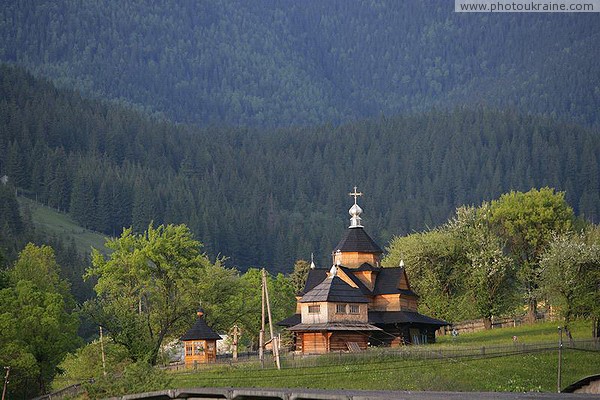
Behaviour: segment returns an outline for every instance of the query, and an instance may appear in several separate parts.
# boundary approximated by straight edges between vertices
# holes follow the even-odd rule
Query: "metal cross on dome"
[[[357,192],[357,186],[354,186],[354,192],[350,193],[349,194],[349,195],[354,197],[354,204],[357,204],[357,198],[358,196],[362,196],[364,194],[361,192]]]

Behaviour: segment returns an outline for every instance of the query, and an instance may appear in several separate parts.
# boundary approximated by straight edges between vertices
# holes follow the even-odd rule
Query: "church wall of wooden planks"
[[[435,331],[448,323],[418,313],[418,295],[412,291],[403,263],[396,268],[384,268],[380,266],[382,250],[365,231],[360,217],[362,210],[357,203],[357,197],[361,195],[356,189],[350,195],[354,196],[354,204],[349,211],[351,217],[349,226],[345,236],[335,248],[332,257],[333,265],[327,269],[318,268],[312,263],[304,289],[298,294],[296,314],[278,323],[291,331],[294,336],[294,351],[304,354],[318,354],[336,351],[359,351],[371,346],[395,346],[435,342]]]

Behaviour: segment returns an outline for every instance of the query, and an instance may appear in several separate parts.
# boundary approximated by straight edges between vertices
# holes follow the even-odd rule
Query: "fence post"
[[[558,330],[559,335],[558,354],[558,367],[557,388],[557,392],[560,393],[561,391],[561,382],[562,352],[562,329],[559,325]]]

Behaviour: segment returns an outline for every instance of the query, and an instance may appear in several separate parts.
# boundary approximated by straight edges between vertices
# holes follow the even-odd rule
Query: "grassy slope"
[[[320,366],[284,369],[280,372],[270,368],[262,370],[255,365],[222,366],[202,369],[198,372],[174,372],[172,387],[209,387],[213,386],[286,387],[405,390],[496,391],[556,391],[557,351],[470,360],[418,360],[382,355],[362,360],[356,357],[348,359],[343,363],[326,361]],[[512,343],[512,336],[517,335],[522,343],[557,341],[557,323],[541,324],[462,335],[454,341],[446,337],[430,348],[469,347]],[[566,350],[563,353],[563,387],[583,377],[600,372],[600,353]],[[573,324],[572,331],[575,339],[590,338],[591,326],[587,321]]]
[[[454,346],[473,346],[496,345],[511,345],[513,336],[517,336],[518,342],[526,344],[542,342],[556,342],[558,339],[558,327],[564,323],[558,321],[551,323],[539,323],[532,325],[524,325],[511,328],[494,329],[489,331],[485,331],[460,335],[454,339],[451,335],[438,337],[436,346],[441,346],[445,345]],[[591,323],[583,321],[577,321],[569,326],[574,339],[591,339]]]
[[[18,198],[21,209],[27,208],[32,216],[32,220],[36,228],[48,235],[60,237],[66,245],[73,239],[78,251],[82,254],[90,254],[91,246],[102,251],[108,251],[104,246],[106,237],[101,234],[86,229],[80,226],[68,215],[42,205],[30,199],[23,197]]]

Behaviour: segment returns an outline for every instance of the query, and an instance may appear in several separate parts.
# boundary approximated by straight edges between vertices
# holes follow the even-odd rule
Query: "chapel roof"
[[[218,340],[222,339],[220,335],[213,331],[206,323],[203,317],[199,316],[193,326],[180,338],[182,341],[193,340],[209,340],[213,339]]]
[[[368,310],[368,323],[371,324],[381,325],[394,324],[416,324],[442,326],[449,325],[448,322],[427,316],[414,311],[378,311]],[[297,325],[301,323],[301,314],[295,314],[277,323],[280,326],[289,327]]]

